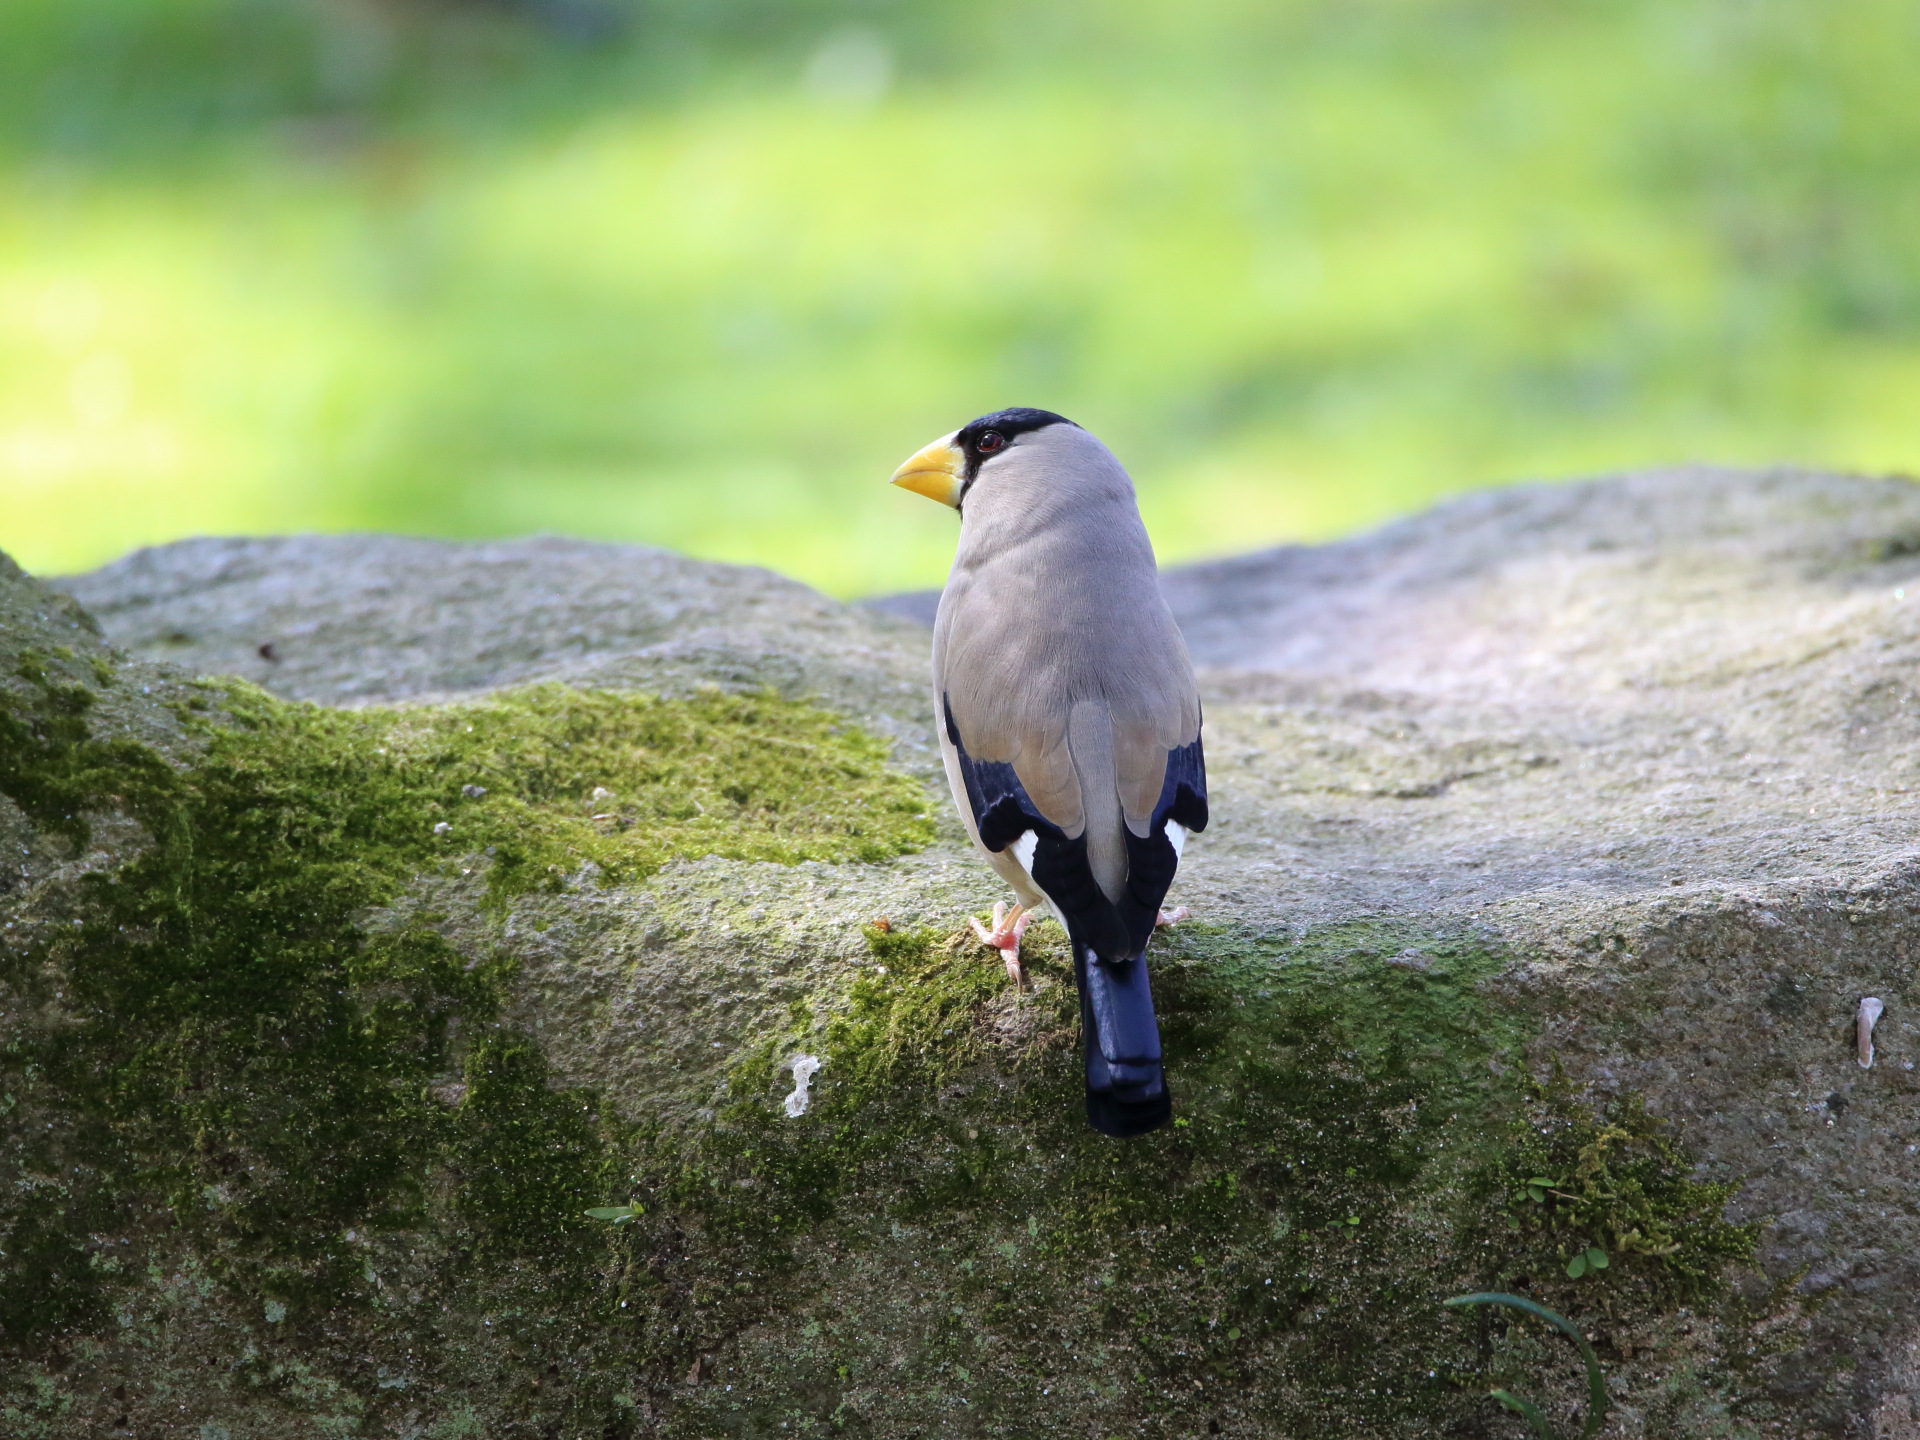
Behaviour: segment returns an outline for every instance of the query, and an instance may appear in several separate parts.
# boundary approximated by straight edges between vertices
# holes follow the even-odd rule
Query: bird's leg
[[[1019,955],[1019,945],[1034,915],[1025,906],[1015,905],[1010,913],[1004,902],[997,902],[993,910],[991,931],[976,918],[969,916],[969,923],[981,943],[1001,951],[1009,977],[1019,986],[1024,986],[1024,974]]]
[[[1155,923],[1156,927],[1164,927],[1173,925],[1188,918],[1190,913],[1188,908],[1180,905],[1171,911],[1163,910],[1158,911]]]

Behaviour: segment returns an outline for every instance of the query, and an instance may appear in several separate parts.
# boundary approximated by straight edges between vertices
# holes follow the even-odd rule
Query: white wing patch
[[[1182,856],[1185,843],[1190,833],[1187,828],[1175,821],[1168,819],[1165,823],[1165,833],[1175,852],[1177,861]]]
[[[1037,847],[1038,835],[1030,829],[1007,847],[1025,872],[1031,875],[1032,863]]]

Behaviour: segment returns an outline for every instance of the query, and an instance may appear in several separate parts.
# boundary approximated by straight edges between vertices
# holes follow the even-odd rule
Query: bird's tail
[[[1073,943],[1081,1010],[1088,1119],[1095,1131],[1122,1138],[1145,1133],[1165,1124],[1171,1116],[1171,1099],[1163,1072],[1160,1041],[1144,955],[1114,964],[1100,959],[1085,943]]]

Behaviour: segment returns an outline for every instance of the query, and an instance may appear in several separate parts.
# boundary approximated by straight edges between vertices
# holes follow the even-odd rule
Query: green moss
[[[1697,1298],[1712,1286],[1726,1263],[1751,1259],[1760,1226],[1731,1224],[1720,1217],[1737,1185],[1694,1181],[1691,1162],[1636,1095],[1593,1109],[1577,1097],[1558,1069],[1545,1083],[1525,1076],[1529,1100],[1524,1121],[1500,1159],[1498,1178],[1507,1195],[1506,1226],[1520,1240],[1512,1246],[1509,1269],[1556,1290],[1567,1285],[1566,1262],[1593,1246],[1608,1254],[1609,1266],[1580,1277],[1590,1288],[1604,1281],[1608,1291],[1643,1290],[1648,1303],[1671,1304]]]
[[[456,706],[346,713],[283,702],[238,683],[199,689],[180,707],[194,750],[182,764],[133,741],[97,738],[81,663],[24,652],[0,717],[0,787],[43,829],[84,844],[96,815],[122,809],[150,838],[130,862],[78,878],[40,908],[60,916],[5,953],[3,980],[20,1008],[45,1018],[11,1031],[0,1067],[9,1107],[0,1231],[0,1335],[14,1348],[98,1323],[107,1297],[134,1266],[106,1254],[101,1237],[127,1231],[183,1237],[227,1285],[314,1312],[379,1293],[355,1233],[441,1227],[477,1256],[529,1256],[579,1271],[581,1241],[598,1238],[578,1213],[605,1185],[613,1151],[590,1097],[551,1089],[538,1047],[498,1025],[507,961],[460,953],[426,927],[370,935],[359,916],[394,898],[413,873],[481,853],[496,897],[596,867],[603,876],[642,877],[675,855],[850,859],[897,855],[928,835],[919,787],[885,770],[881,744],[803,703],[713,694],[677,701],[542,688]]]
[[[813,1273],[824,1303],[742,1341],[735,1388],[688,1398],[668,1434],[776,1433],[780,1423],[854,1433],[936,1433],[959,1422],[983,1434],[1065,1433],[1106,1427],[1153,1435],[1187,1434],[1226,1419],[1287,1436],[1429,1435],[1483,1415],[1487,1378],[1506,1363],[1479,1332],[1445,1319],[1438,1302],[1531,1265],[1538,1238],[1505,1228],[1511,1176],[1564,1142],[1665,1216],[1676,1249],[1632,1258],[1558,1302],[1576,1315],[1597,1302],[1631,1313],[1673,1303],[1674,1289],[1647,1282],[1681,1270],[1708,1289],[1745,1234],[1716,1220],[1725,1192],[1686,1180],[1677,1154],[1643,1119],[1621,1127],[1529,1079],[1521,1061],[1528,1025],[1487,1001],[1478,983],[1506,962],[1471,934],[1437,935],[1411,927],[1357,924],[1291,941],[1187,927],[1160,942],[1155,983],[1179,1118],[1173,1128],[1121,1145],[1088,1132],[1082,1120],[1070,968],[1057,932],[1029,936],[1032,994],[1015,997],[994,958],[959,937],[868,932],[876,964],[741,1065],[732,1102],[656,1196],[766,1247],[777,1224],[836,1257]],[[824,1056],[813,1109],[796,1121],[778,1112],[789,1057],[803,1048]]]
[[[96,740],[89,717],[95,705],[95,692],[66,673],[72,666],[49,667],[48,659],[29,646],[13,653],[13,674],[27,685],[25,702],[0,706],[0,789],[42,830],[83,845],[91,831],[84,813],[114,795],[130,793],[145,798],[170,787],[171,771],[162,757],[133,740]]]
[[[868,962],[806,1000],[743,1055],[710,1119],[684,1131],[618,1122],[597,1095],[556,1085],[536,1037],[505,1022],[511,957],[450,944],[424,915],[392,932],[361,923],[424,869],[484,869],[492,897],[604,875],[642,877],[678,853],[847,860],[897,854],[926,834],[919,791],[884,770],[878,745],[819,711],[755,696],[663,701],[542,689],[456,706],[344,713],[286,704],[241,686],[201,689],[177,755],[102,737],[84,663],[51,656],[4,694],[0,784],[43,827],[79,842],[94,819],[121,808],[151,837],[129,860],[49,889],[27,942],[2,951],[13,1024],[0,1071],[11,1106],[0,1195],[0,1325],[13,1358],[61,1355],[191,1282],[234,1339],[222,1362],[259,1411],[348,1431],[401,1423],[557,1436],[664,1434],[1112,1433],[1180,1436],[1220,1425],[1296,1437],[1427,1435],[1476,1424],[1502,1352],[1437,1305],[1460,1290],[1530,1282],[1560,1309],[1643,1313],[1706,1294],[1751,1237],[1717,1219],[1724,1191],[1690,1181],[1683,1156],[1632,1104],[1597,1112],[1522,1064],[1530,1026],[1481,984],[1509,962],[1472,932],[1360,923],[1293,937],[1183,926],[1158,940],[1152,963],[1179,1122],[1123,1145],[1084,1127],[1070,962],[1055,927],[1029,935],[1030,991],[1013,992],[996,957],[961,935],[870,929]],[[809,1111],[790,1119],[780,1105],[799,1051],[824,1057]],[[1559,1261],[1597,1235],[1618,1257],[1605,1274],[1568,1281]],[[433,1385],[402,1394],[381,1375],[412,1355]],[[632,1198],[642,1215],[618,1229],[581,1212]],[[702,1355],[737,1387],[684,1383]],[[1536,1175],[1566,1182],[1548,1201],[1515,1200]],[[29,1409],[36,1375],[26,1367],[11,1393]]]
[[[905,932],[869,927],[865,933],[875,966],[862,971],[847,988],[843,1007],[826,1027],[822,1048],[834,1061],[834,1074],[822,1088],[823,1114],[843,1123],[891,1093],[912,1089],[936,1092],[964,1067],[978,1061],[990,1048],[980,1021],[984,1007],[1004,988],[1004,974],[982,963],[970,936],[941,937],[926,929]]]
[[[620,1176],[596,1098],[590,1091],[552,1087],[544,1055],[535,1043],[521,1035],[491,1035],[469,1049],[464,1068],[465,1095],[458,1111],[451,1161],[460,1181],[456,1192],[458,1209],[475,1224],[481,1248],[488,1253],[548,1253],[582,1230],[578,1222],[586,1208],[596,1204]]]
[[[478,851],[488,855],[490,888],[500,898],[535,887],[554,887],[587,862],[610,881],[642,879],[674,857],[708,855],[779,862],[886,859],[930,842],[933,833],[920,787],[885,769],[886,745],[805,702],[710,692],[679,700],[544,685],[447,706],[335,711],[280,701],[237,682],[228,687],[223,708],[235,728],[217,734],[215,760],[245,766],[265,784],[325,816],[344,791],[359,798],[345,822],[381,851],[383,863],[402,868]]]
[[[557,882],[566,871],[588,860],[616,881],[643,878],[673,856],[706,855],[778,862],[884,860],[932,841],[923,791],[884,767],[888,746],[817,707],[772,697],[707,693],[680,701],[544,686],[448,707],[330,715],[329,724],[359,728],[420,799],[417,821],[424,830],[445,823],[439,843],[446,850],[486,848],[493,857],[492,882],[498,894]]]

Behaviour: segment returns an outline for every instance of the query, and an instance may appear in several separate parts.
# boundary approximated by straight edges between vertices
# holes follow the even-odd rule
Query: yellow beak
[[[965,456],[952,442],[950,435],[928,445],[899,466],[892,476],[893,484],[957,509],[964,485]]]

